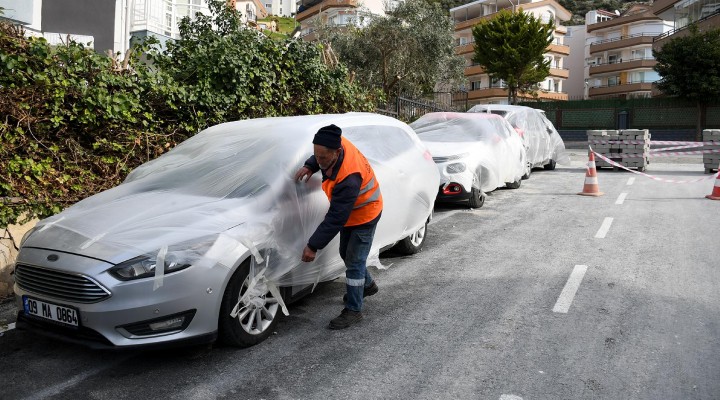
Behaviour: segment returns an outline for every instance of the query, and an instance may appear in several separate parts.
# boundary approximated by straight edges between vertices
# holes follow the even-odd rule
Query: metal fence
[[[414,99],[407,97],[399,96],[392,99],[388,103],[380,104],[376,107],[376,112],[385,115],[391,116],[405,122],[411,122],[417,119],[423,115],[430,112],[444,112],[451,111],[464,112],[467,108],[467,92],[437,92],[423,99]]]
[[[696,127],[699,111],[702,121],[703,128],[720,129],[720,103],[709,104],[700,109],[695,104],[675,98],[649,98],[647,99],[613,99],[546,102],[527,102],[522,104],[535,108],[542,109],[559,130],[614,129],[691,129]]]

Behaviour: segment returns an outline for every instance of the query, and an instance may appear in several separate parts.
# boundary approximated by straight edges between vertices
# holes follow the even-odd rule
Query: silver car
[[[547,118],[542,110],[524,106],[508,105],[477,105],[471,108],[468,112],[490,113],[502,116],[521,134],[527,155],[528,169],[523,179],[529,178],[532,169],[542,167],[547,170],[554,170],[558,161],[562,164],[569,162],[565,150],[564,142],[553,125]]]
[[[164,155],[135,169],[120,186],[92,196],[41,222],[24,237],[16,263],[14,289],[19,309],[17,327],[96,347],[130,347],[208,342],[219,338],[230,345],[251,346],[268,337],[288,303],[310,291],[318,282],[333,280],[344,273],[344,265],[338,254],[338,239],[319,252],[315,262],[303,263],[299,259],[304,245],[327,211],[329,203],[322,190],[319,172],[306,183],[296,183],[292,177],[312,151],[312,137],[318,128],[333,123],[343,128],[343,134],[365,154],[375,171],[384,199],[384,208],[368,263],[380,266],[378,252],[393,245],[403,253],[415,253],[422,248],[439,181],[439,174],[426,148],[407,125],[391,118],[365,113],[257,119],[222,124],[205,130]]]
[[[448,203],[467,202],[472,209],[482,207],[487,193],[504,186],[513,189],[520,188],[522,174],[526,173],[526,154],[521,137],[506,120],[496,115],[473,113],[435,112],[426,114],[411,124],[421,140],[429,149],[440,173],[441,181],[438,191],[437,201]]]

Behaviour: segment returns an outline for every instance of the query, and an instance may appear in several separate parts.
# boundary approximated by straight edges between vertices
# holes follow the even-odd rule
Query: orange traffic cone
[[[704,196],[707,198],[713,200],[720,200],[720,171],[719,169],[715,182],[712,193],[710,195]]]
[[[599,191],[599,187],[598,183],[596,167],[595,163],[594,154],[591,149],[589,153],[589,160],[587,165],[587,169],[584,186],[582,192],[578,193],[578,195],[593,196],[601,196],[605,194]]]

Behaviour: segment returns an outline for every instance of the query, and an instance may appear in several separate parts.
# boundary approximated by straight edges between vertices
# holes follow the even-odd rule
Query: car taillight
[[[423,155],[425,159],[430,161],[434,163],[432,156],[428,150],[425,150],[424,154],[423,152]]]
[[[458,194],[462,192],[462,186],[456,183],[451,183],[449,184],[443,188],[443,194],[448,195],[453,195]]]

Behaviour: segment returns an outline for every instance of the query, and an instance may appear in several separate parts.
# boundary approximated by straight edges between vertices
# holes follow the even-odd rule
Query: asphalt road
[[[712,191],[714,178],[691,184],[662,183],[623,171],[599,171],[599,185],[605,196],[594,198],[575,195],[583,188],[585,155],[576,149],[571,166],[558,166],[557,171],[537,171],[516,190],[497,190],[489,195],[483,208],[471,211],[459,206],[437,208],[423,252],[409,258],[386,254],[382,260],[389,268],[374,272],[381,291],[367,300],[363,322],[344,331],[329,331],[325,326],[342,309],[343,279],[320,285],[312,295],[295,304],[268,340],[248,350],[220,347],[144,352],[97,352],[12,329],[0,336],[0,399],[210,399],[586,399],[720,399],[720,202],[703,198]],[[647,173],[674,180],[705,178],[701,163],[685,159],[650,164]],[[12,304],[0,305],[0,318],[12,322]]]

